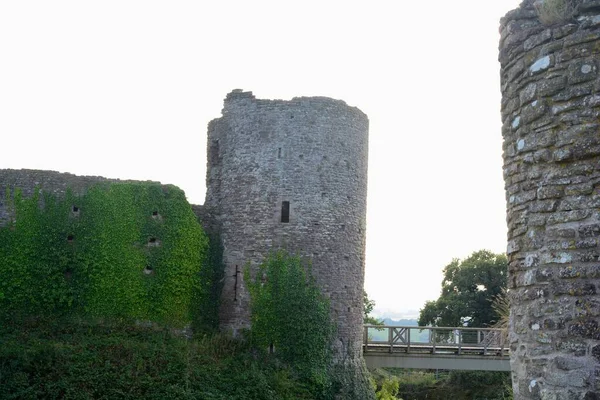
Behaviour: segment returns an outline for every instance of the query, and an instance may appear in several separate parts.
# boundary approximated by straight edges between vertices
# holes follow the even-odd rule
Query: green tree
[[[440,297],[434,301],[428,301],[420,312],[418,324],[422,326],[430,325],[435,326],[454,326],[487,327],[493,325],[499,318],[493,306],[493,300],[503,293],[507,284],[507,257],[503,254],[495,254],[486,250],[480,250],[463,260],[455,259],[443,269],[444,277],[442,283],[442,291]]]
[[[363,304],[364,320],[364,324],[377,325],[384,325],[384,322],[370,315],[375,305],[375,301],[370,299],[369,298],[367,292],[363,290]]]

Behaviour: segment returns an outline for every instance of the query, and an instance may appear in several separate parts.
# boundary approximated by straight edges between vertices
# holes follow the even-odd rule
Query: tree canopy
[[[363,306],[364,320],[364,324],[377,325],[383,325],[383,321],[374,317],[370,315],[375,305],[375,301],[370,299],[369,298],[367,292],[363,290]]]
[[[480,250],[463,260],[456,258],[443,269],[442,289],[440,297],[434,301],[427,301],[425,305],[420,311],[418,326],[454,326],[487,327],[492,325],[499,318],[492,304],[493,300],[503,292],[507,285],[507,257],[503,254],[495,254],[486,250]]]

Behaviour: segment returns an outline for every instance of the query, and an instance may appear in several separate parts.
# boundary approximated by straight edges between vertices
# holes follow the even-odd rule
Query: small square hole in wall
[[[154,237],[150,237],[148,240],[147,246],[150,247],[157,247],[160,245],[160,241],[156,238]]]
[[[71,234],[67,236],[67,240],[70,244],[71,243],[74,241],[74,235]]]
[[[80,213],[80,210],[78,206],[74,205],[71,208],[71,214],[76,217],[78,217]]]
[[[152,212],[152,216],[158,216],[158,214],[159,216],[158,211],[157,212],[156,210]]]
[[[145,267],[143,271],[144,275],[152,275],[154,272],[153,267],[148,265],[148,266]]]

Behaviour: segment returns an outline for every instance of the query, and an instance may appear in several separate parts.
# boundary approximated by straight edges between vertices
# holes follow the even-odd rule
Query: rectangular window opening
[[[290,205],[289,201],[284,201],[282,202],[281,215],[281,222],[284,223],[289,223],[290,207]]]

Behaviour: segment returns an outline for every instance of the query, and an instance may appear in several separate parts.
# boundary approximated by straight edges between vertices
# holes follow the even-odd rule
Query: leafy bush
[[[259,267],[253,280],[247,267],[245,271],[245,277],[251,296],[251,320],[252,324],[251,337],[252,343],[261,349],[274,348],[276,357],[288,365],[292,365],[304,377],[326,389],[330,384],[327,370],[331,363],[331,351],[330,347],[333,331],[333,325],[329,313],[329,304],[316,285],[310,273],[310,269],[304,266],[299,257],[292,257],[280,252],[268,257]]]
[[[451,398],[457,400],[469,400],[473,399],[488,400],[507,400],[512,399],[512,393],[510,372],[480,371],[462,371],[458,370],[448,371],[415,370],[397,369],[377,369],[372,372],[372,376],[377,388],[377,395],[383,398],[389,398],[388,393],[392,393],[397,384],[398,389],[396,393],[397,398],[401,398],[413,400],[445,400]]]
[[[25,400],[34,399],[144,399],[273,400],[314,399],[313,388],[298,380],[290,368],[277,364],[271,359],[252,353],[246,343],[218,335],[208,335],[189,340],[173,334],[169,329],[153,328],[100,320],[67,318],[48,320],[38,318],[0,326],[2,341],[0,348],[0,398]]]

